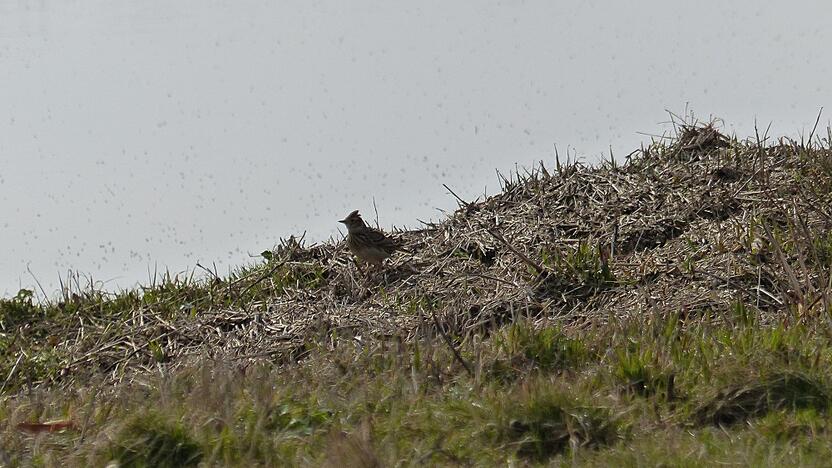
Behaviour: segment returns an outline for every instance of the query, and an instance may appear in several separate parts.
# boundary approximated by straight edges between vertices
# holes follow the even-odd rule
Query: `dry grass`
[[[302,355],[307,337],[328,335],[399,336],[406,340],[427,332],[434,313],[448,335],[462,337],[526,315],[544,322],[555,318],[563,327],[578,327],[649,313],[682,313],[684,318],[716,320],[737,301],[758,312],[765,322],[784,320],[783,310],[797,311],[794,321],[828,308],[829,268],[816,268],[832,257],[828,191],[817,190],[818,180],[829,179],[830,151],[786,140],[767,146],[729,140],[711,127],[684,126],[677,141],[656,144],[629,157],[627,164],[588,168],[576,163],[559,164],[553,173],[541,167],[503,182],[503,192],[482,202],[466,203],[445,222],[401,234],[412,254],[398,255],[383,274],[367,278],[359,273],[340,243],[304,247],[292,237],[267,255],[268,262],[244,268],[232,278],[165,277],[141,290],[112,295],[83,288],[67,288],[63,302],[30,313],[49,319],[29,324],[19,339],[36,343],[60,374],[33,376],[34,383],[71,381],[91,370],[121,380],[135,369],[151,370],[160,362],[169,367],[206,353],[241,360],[269,357],[292,360]]]
[[[447,464],[498,462],[517,457],[532,464],[570,455],[590,464],[602,460],[639,464],[617,446],[620,440],[656,439],[655,430],[707,427],[816,410],[809,426],[825,434],[830,375],[818,369],[829,359],[832,155],[829,138],[806,141],[727,138],[712,125],[682,124],[676,136],[632,153],[622,165],[610,161],[593,168],[569,160],[502,179],[501,194],[479,201],[459,200],[461,208],[443,222],[399,233],[409,252],[396,255],[383,273],[362,276],[340,243],[306,246],[293,237],[263,255],[264,260],[224,279],[215,274],[166,277],[140,290],[110,294],[68,281],[61,301],[36,305],[27,290],[2,302],[0,377],[7,398],[2,409],[12,421],[81,415],[89,420],[62,446],[25,448],[34,459],[73,452],[79,463],[132,456],[150,463],[155,455],[132,449],[138,440],[198,448],[182,454],[217,464],[276,463],[314,464],[349,459],[362,466],[379,466],[405,460]],[[194,413],[188,401],[214,401],[215,407]],[[464,449],[463,437],[475,437],[480,454]],[[163,416],[138,409],[150,397]],[[679,451],[709,441],[678,439]],[[24,442],[7,434],[5,447],[23,448]],[[294,398],[286,379],[293,379],[303,396]],[[99,406],[124,406],[111,415]],[[264,387],[251,373],[276,384]],[[74,407],[46,409],[43,402]],[[673,456],[655,451],[655,461]],[[412,442],[396,440],[412,432]],[[751,444],[749,457],[762,448]]]

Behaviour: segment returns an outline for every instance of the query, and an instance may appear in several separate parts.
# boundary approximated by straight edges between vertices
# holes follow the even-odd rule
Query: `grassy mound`
[[[382,273],[362,274],[340,243],[306,246],[293,237],[226,279],[206,270],[184,276],[168,276],[137,290],[109,293],[69,281],[60,300],[38,305],[29,290],[0,301],[0,376],[2,383],[0,454],[4,464],[55,464],[58,459],[101,466],[114,459],[126,466],[171,464],[383,466],[408,463],[448,465],[570,463],[597,465],[714,464],[741,459],[747,464],[824,463],[832,453],[828,430],[831,369],[832,157],[829,138],[802,142],[729,139],[712,126],[682,125],[677,135],[630,154],[624,163],[607,162],[593,168],[569,161],[504,179],[502,193],[484,200],[460,201],[460,209],[443,222],[397,233],[408,247]],[[73,421],[60,432],[42,421]]]

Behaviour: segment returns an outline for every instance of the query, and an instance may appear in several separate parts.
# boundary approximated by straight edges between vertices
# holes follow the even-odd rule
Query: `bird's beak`
[[[346,219],[342,219],[344,220],[340,220],[337,222],[342,223],[346,224]]]

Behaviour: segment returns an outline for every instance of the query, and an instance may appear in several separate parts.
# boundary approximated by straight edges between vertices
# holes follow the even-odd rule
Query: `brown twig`
[[[485,228],[487,232],[495,238],[502,243],[511,251],[515,254],[525,263],[531,267],[536,271],[538,275],[542,275],[546,270],[542,266],[535,262],[530,259],[525,255],[512,246],[502,235],[495,231],[491,228]]]
[[[530,266],[540,275],[546,271],[542,266],[528,258],[528,257],[515,248],[500,234],[491,228],[483,226],[483,228],[496,239],[505,245],[508,249],[514,253]],[[464,200],[460,197],[449,187],[445,184],[442,186],[449,191],[451,195],[453,195],[464,208],[471,208],[474,204]]]
[[[470,377],[474,378],[474,373],[470,365],[459,353],[452,341],[438,321],[435,311],[431,309],[431,313],[432,319],[435,325],[437,330],[443,338],[445,342],[452,352],[454,357],[464,368]]]

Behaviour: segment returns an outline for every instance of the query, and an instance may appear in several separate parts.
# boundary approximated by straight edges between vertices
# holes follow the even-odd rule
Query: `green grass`
[[[775,464],[787,460],[789,452],[806,464],[822,463],[832,452],[829,409],[832,373],[832,344],[825,329],[802,326],[763,327],[749,321],[718,325],[687,325],[674,318],[623,322],[578,333],[523,322],[506,326],[482,341],[462,345],[461,350],[477,371],[470,377],[442,341],[407,343],[398,354],[380,341],[358,350],[347,340],[334,348],[321,344],[298,367],[282,368],[266,364],[244,368],[203,362],[163,376],[149,377],[149,384],[67,394],[37,392],[0,402],[0,416],[8,420],[0,446],[19,465],[65,459],[76,465],[99,465],[119,459],[123,466],[182,466],[199,462],[232,466],[340,464],[343,460],[362,466],[422,463],[443,465],[542,464],[635,465],[664,463],[685,466],[720,463],[736,456],[741,464]],[[78,431],[32,437],[14,430],[16,422],[69,417],[86,424]]]
[[[120,466],[129,467],[175,467],[196,466],[203,457],[202,449],[190,436],[188,431],[179,423],[173,423],[165,420],[157,414],[151,412],[146,414],[140,414],[129,418],[126,424],[117,434],[115,438],[106,448],[106,458],[119,461]]]
[[[192,317],[199,311],[210,309],[238,308],[254,302],[267,300],[291,290],[303,290],[312,291],[325,285],[328,272],[321,264],[280,261],[277,256],[265,262],[242,267],[230,274],[228,278],[196,279],[191,276],[179,276],[163,275],[149,285],[138,289],[115,292],[107,292],[92,288],[72,292],[68,289],[59,300],[36,303],[33,290],[22,289],[13,297],[0,300],[0,383],[5,391],[19,390],[27,385],[49,384],[60,380],[64,367],[74,359],[55,346],[60,341],[64,340],[81,321],[116,324],[130,319],[137,310],[169,320],[183,315]],[[168,358],[159,343],[151,340],[147,348],[156,362],[165,362]]]

